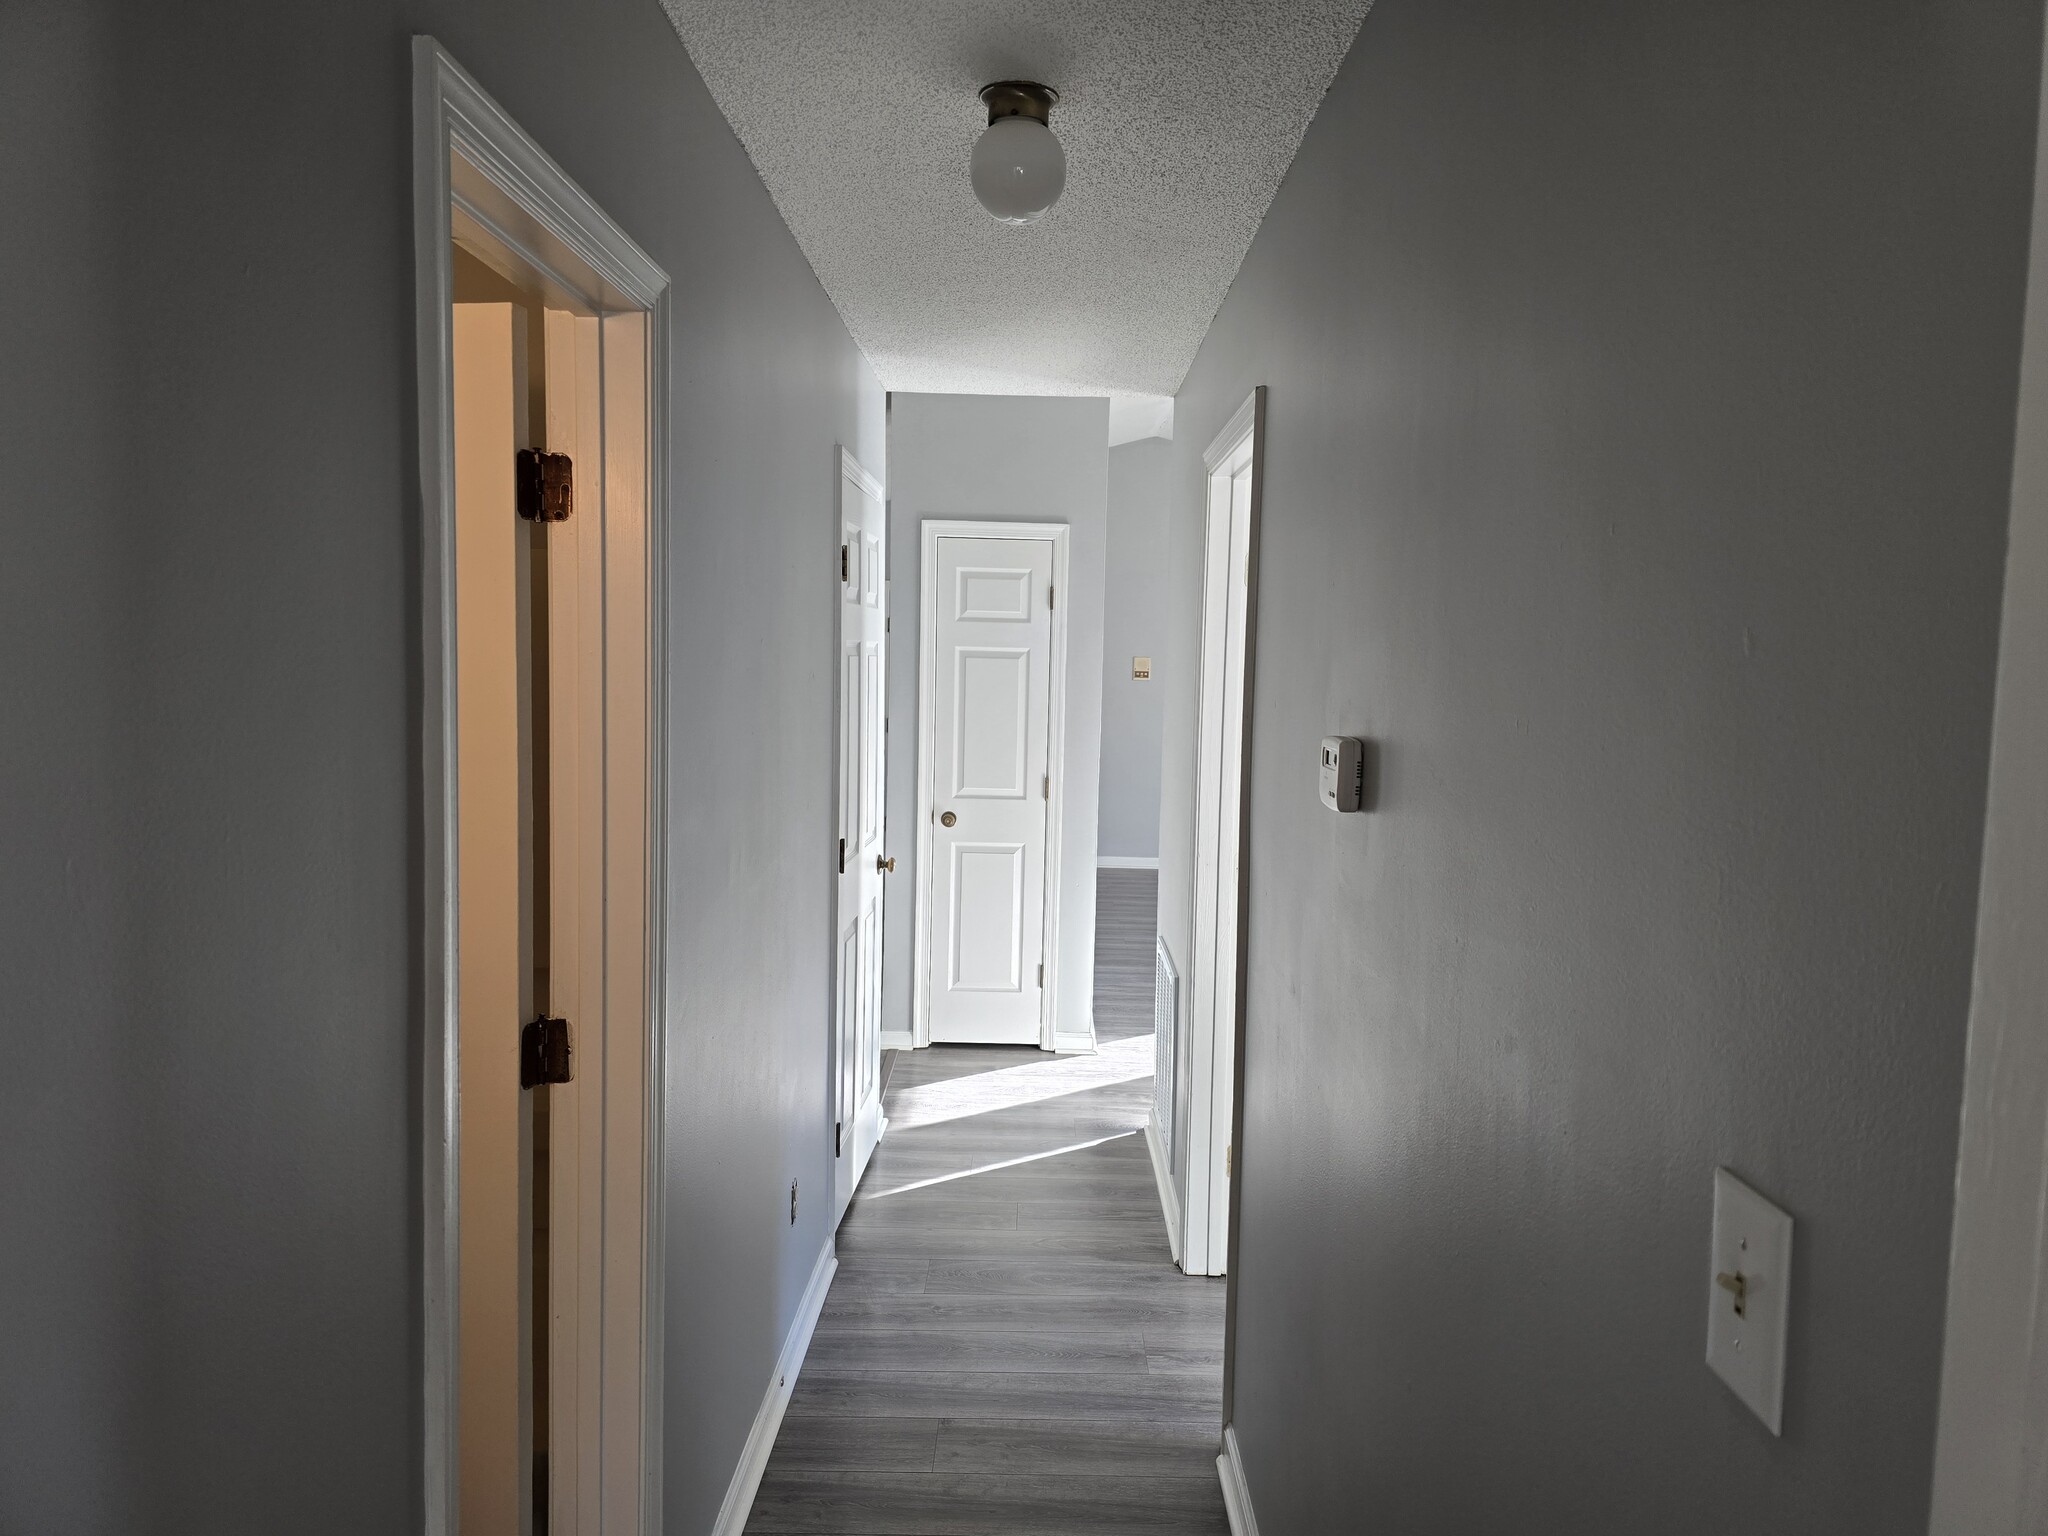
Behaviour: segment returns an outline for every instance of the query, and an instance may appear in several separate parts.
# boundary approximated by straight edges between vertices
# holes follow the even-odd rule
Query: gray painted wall
[[[2048,1308],[2048,1234],[2039,1218],[2048,1205],[2048,801],[2041,789],[2048,781],[2048,117],[2043,117],[2036,152],[2032,240],[1973,992],[1965,1080],[1932,1519],[1934,1536],[2029,1536],[2048,1527],[2048,1362],[2039,1322]]]
[[[1166,491],[1171,460],[1171,442],[1152,438],[1110,448],[1108,456],[1108,529],[1105,576],[1099,850],[1101,856],[1157,858],[1164,678],[1168,663],[1162,649],[1168,611]],[[1153,664],[1153,679],[1141,682],[1132,677],[1132,658],[1149,654]]]
[[[10,279],[0,300],[0,441],[10,466],[1,572],[0,971],[9,981],[0,1159],[0,1530],[27,1532],[394,1532],[417,1528],[420,1502],[419,725],[409,35],[432,31],[673,276],[672,700],[667,1531],[695,1536],[711,1523],[827,1227],[834,443],[884,471],[883,397],[652,0],[343,0],[314,8],[231,0],[163,8],[32,0],[0,8],[0,236]],[[805,1189],[803,1220],[787,1223],[791,1179]]]
[[[1067,611],[1065,780],[1056,1018],[1060,1032],[1078,1036],[1091,1030],[1102,659],[1103,590],[1108,498],[1107,400],[1095,398],[924,395],[893,393],[889,417],[890,597],[888,844],[899,865],[889,884],[885,917],[885,1029],[910,1030],[914,965],[921,524],[930,518],[1069,523],[1069,590],[1058,598]]]
[[[1256,383],[1271,385],[1251,772],[1249,978],[1234,1415],[1262,1531],[1306,1532],[1899,1533],[1926,1529],[2011,457],[2041,33],[2037,3],[1671,6],[1380,0],[1323,106],[1177,401],[1174,655],[1195,654],[1200,451]],[[1799,1218],[1784,1436],[1774,1442],[1703,1365],[1711,1173],[1725,1163]],[[1193,678],[1169,690],[1165,931],[1184,946]],[[1339,819],[1316,800],[1316,740],[1343,731],[1380,743],[1377,811]]]

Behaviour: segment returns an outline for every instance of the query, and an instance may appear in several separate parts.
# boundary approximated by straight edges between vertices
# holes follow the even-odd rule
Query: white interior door
[[[1049,807],[1054,542],[1048,538],[938,537],[926,610],[933,622],[930,677],[933,759],[928,767],[930,798],[926,997],[931,1041],[1041,1044],[1044,1015],[1046,887]]]
[[[842,1215],[882,1132],[879,1049],[882,972],[883,885],[890,862],[884,838],[886,625],[886,510],[880,485],[842,448],[838,486],[841,532],[839,622],[838,876],[836,942],[835,1196]]]

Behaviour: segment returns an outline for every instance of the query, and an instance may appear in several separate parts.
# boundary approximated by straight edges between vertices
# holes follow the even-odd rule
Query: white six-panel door
[[[840,507],[838,837],[835,1093],[835,1198],[842,1215],[881,1134],[879,1041],[882,979],[882,911],[887,854],[884,841],[886,624],[886,509],[881,486],[842,448],[838,489]]]
[[[930,659],[931,738],[926,995],[931,1041],[1040,1044],[1043,1030],[1049,801],[1054,543],[1050,538],[937,538],[927,609],[934,623]]]

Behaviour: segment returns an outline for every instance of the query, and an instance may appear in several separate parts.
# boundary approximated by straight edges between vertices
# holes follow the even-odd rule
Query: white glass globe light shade
[[[971,155],[970,180],[977,199],[997,219],[1010,224],[1029,224],[1050,208],[1063,192],[1066,174],[1065,155],[1055,134],[1043,123],[1024,116],[1007,116],[992,123],[977,142]]]

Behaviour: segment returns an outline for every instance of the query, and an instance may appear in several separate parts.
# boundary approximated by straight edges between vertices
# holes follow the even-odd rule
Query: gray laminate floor
[[[1099,1533],[1226,1533],[1216,1473],[1224,1282],[1183,1277],[1171,1261],[1141,1130],[1150,1096],[1152,874],[1116,871],[1101,875],[1098,923],[1097,1056],[1052,1058],[1032,1048],[939,1047],[895,1057],[884,1101],[891,1123],[838,1240],[841,1264],[746,1528],[754,1536],[1095,1536]]]

